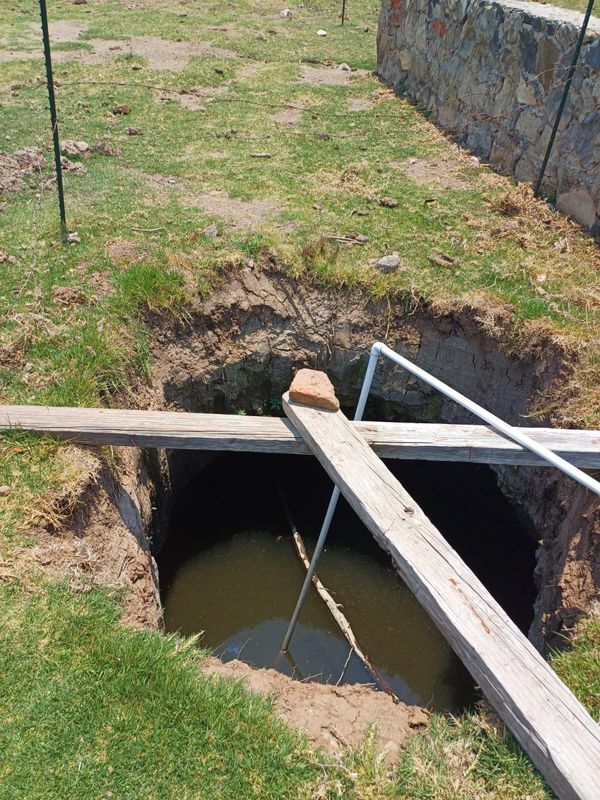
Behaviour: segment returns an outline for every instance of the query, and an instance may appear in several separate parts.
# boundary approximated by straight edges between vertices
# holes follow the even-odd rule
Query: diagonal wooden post
[[[598,800],[600,785],[600,728],[574,696],[493,599],[479,580],[449,545],[408,493],[379,459],[341,411],[332,411],[292,401],[286,393],[283,398],[284,411],[342,493],[381,546],[389,553],[399,573],[462,660],[489,700],[561,800]]]

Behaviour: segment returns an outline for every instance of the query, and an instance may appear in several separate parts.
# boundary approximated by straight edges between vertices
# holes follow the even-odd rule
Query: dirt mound
[[[107,244],[106,249],[107,255],[109,259],[114,265],[121,266],[126,266],[132,263],[140,261],[143,257],[143,253],[138,245],[123,239],[119,238]]]
[[[12,156],[0,150],[0,195],[18,192],[25,187],[25,178],[35,172],[39,172],[44,167],[44,157],[41,149],[36,147],[27,147],[16,151]]]
[[[429,720],[429,713],[421,708],[394,702],[390,696],[382,692],[377,692],[366,686],[354,685],[337,686],[298,682],[274,670],[258,669],[236,660],[225,663],[212,657],[206,663],[204,669],[207,674],[223,677],[240,678],[251,692],[274,695],[273,705],[275,712],[291,726],[303,731],[314,745],[323,747],[332,754],[340,754],[345,748],[357,748],[363,743],[366,731],[373,722],[378,726],[377,750],[390,765],[395,762],[407,737],[416,730],[424,728]]]

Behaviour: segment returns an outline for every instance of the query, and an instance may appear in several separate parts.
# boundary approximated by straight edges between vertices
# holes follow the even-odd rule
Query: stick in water
[[[382,677],[361,649],[350,624],[333,597],[315,574],[311,580],[319,595],[324,602],[341,631],[354,652],[373,676],[378,687],[387,693],[398,699],[389,685]],[[295,525],[288,505],[282,490],[279,485],[279,493],[282,505],[292,532],[294,544],[298,555],[304,566],[308,570],[310,562],[303,540]]]

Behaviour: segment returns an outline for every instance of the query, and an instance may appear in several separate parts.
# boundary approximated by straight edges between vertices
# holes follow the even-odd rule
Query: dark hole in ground
[[[238,657],[258,667],[274,667],[297,678],[337,683],[350,649],[321,600],[313,591],[306,604],[287,659],[278,650],[305,573],[295,551],[277,491],[279,482],[308,549],[312,551],[333,484],[312,457],[241,454],[220,454],[199,471],[190,455],[180,451],[172,456],[179,460],[167,538],[159,562],[166,629],[188,634],[205,631],[201,643],[226,660]],[[472,679],[392,567],[388,558],[343,499],[338,507],[318,574],[345,612],[363,649],[403,701],[458,712],[475,698]],[[394,461],[387,464],[524,633],[532,619],[534,543],[497,487],[492,470],[482,465]],[[373,677],[353,654],[343,678],[346,683],[371,683]]]

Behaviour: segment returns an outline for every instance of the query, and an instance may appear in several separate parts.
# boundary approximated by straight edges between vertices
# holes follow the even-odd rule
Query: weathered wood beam
[[[449,545],[415,502],[342,413],[291,403],[284,395],[284,411],[344,496],[384,550],[389,553],[399,573],[469,670],[489,700],[545,777],[561,800],[597,800],[600,783],[600,728],[494,600],[479,580]],[[402,621],[398,619],[398,636],[402,635]]]
[[[144,447],[303,454],[311,452],[289,420],[278,418],[138,410],[67,408],[57,407],[0,405],[0,430],[19,428],[91,445],[104,444]],[[485,426],[378,422],[357,422],[352,424],[375,450],[379,457],[410,460],[468,461],[478,463],[545,465],[538,457]],[[524,429],[532,438],[553,450],[577,466],[585,468],[600,468],[600,431],[586,431],[534,428]]]

